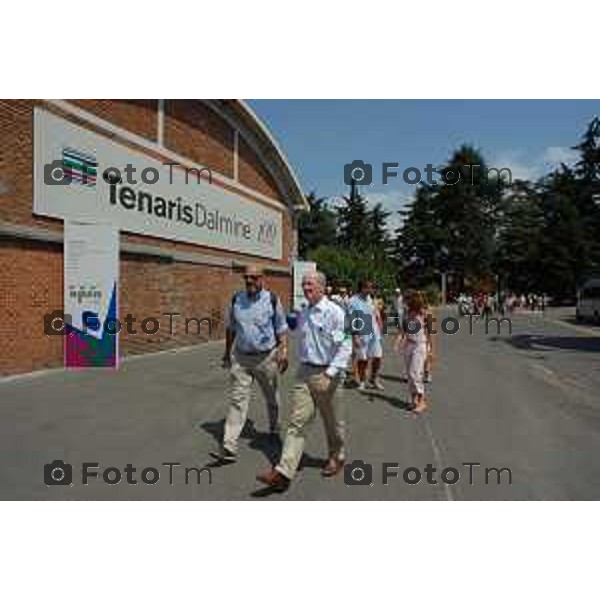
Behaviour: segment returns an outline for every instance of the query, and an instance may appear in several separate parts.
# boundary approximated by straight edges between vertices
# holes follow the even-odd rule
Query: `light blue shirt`
[[[357,294],[350,299],[347,310],[348,314],[358,311],[366,315],[370,316],[372,330],[372,334],[368,334],[364,336],[359,335],[359,337],[370,337],[381,338],[381,333],[376,315],[376,309],[373,303]]]
[[[285,333],[288,328],[283,310],[279,299],[277,299],[276,309],[274,313],[270,292],[264,289],[251,299],[245,291],[238,292],[235,296],[235,302],[230,305],[225,327],[235,332],[235,349],[242,353],[253,353],[270,351],[276,345],[277,337]]]
[[[327,366],[326,373],[329,377],[334,377],[339,373],[348,369],[351,357],[352,349],[351,337],[345,333],[345,314],[342,308],[324,296],[318,303],[312,306],[305,307],[299,315],[297,330],[300,336],[300,343],[299,354],[301,362],[313,365]]]

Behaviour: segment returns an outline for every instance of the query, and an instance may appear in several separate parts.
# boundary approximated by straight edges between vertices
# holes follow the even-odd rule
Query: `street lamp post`
[[[441,288],[442,304],[442,308],[446,308],[447,294],[447,274],[444,270],[441,273]]]
[[[440,261],[441,283],[441,299],[442,307],[445,308],[447,300],[447,281],[448,265],[449,251],[446,246],[442,246],[441,249]]]

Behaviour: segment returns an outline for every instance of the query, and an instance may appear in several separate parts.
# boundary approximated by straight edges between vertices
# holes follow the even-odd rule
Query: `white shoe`
[[[383,391],[385,388],[381,381],[377,378],[369,383],[369,387],[373,389],[377,389],[378,390]]]
[[[362,381],[358,384],[358,388],[357,388],[359,392],[363,392],[367,390],[366,383],[363,381]]]

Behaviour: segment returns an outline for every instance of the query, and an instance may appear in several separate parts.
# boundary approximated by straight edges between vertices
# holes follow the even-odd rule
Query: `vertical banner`
[[[293,266],[294,294],[294,310],[299,311],[307,303],[302,289],[302,278],[307,273],[316,271],[317,266],[315,262],[305,261],[294,261]]]
[[[92,223],[79,223],[66,220],[64,224],[64,307],[66,328],[64,361],[66,368],[95,367],[118,368],[118,334],[119,328],[117,302],[118,294],[119,248],[119,230],[111,225]]]

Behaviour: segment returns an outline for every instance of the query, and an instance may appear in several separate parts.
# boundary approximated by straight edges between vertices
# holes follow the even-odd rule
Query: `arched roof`
[[[290,207],[297,210],[306,210],[308,206],[307,201],[292,167],[274,137],[265,124],[244,100],[213,100],[207,102],[218,110],[229,122],[243,134],[244,138],[252,147],[277,184],[282,195]]]

